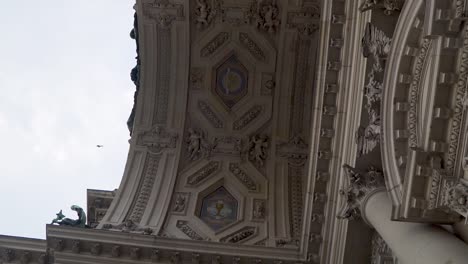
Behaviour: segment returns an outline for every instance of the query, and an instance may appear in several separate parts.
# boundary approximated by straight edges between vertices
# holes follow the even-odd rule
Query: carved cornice
[[[228,263],[249,264],[253,263],[272,264],[294,264],[298,263],[297,254],[296,250],[275,248],[253,247],[249,245],[213,242],[202,240],[195,240],[177,239],[135,234],[131,236],[127,234],[119,232],[111,232],[103,230],[57,227],[48,225],[47,230],[50,247],[55,248],[58,242],[62,245],[60,251],[54,251],[54,255],[55,261],[60,262],[64,260],[74,260],[76,264],[86,260],[92,263],[101,263],[101,260],[110,260],[114,259],[116,263],[128,263],[123,260],[130,259],[137,260],[145,263],[150,261],[163,262],[180,261],[193,258],[201,260],[214,259],[223,263]],[[77,241],[84,247],[78,253],[72,252],[73,242]]]

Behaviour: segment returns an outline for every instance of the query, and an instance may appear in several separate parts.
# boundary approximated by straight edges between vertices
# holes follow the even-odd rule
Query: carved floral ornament
[[[338,219],[350,219],[352,220],[364,217],[361,210],[362,206],[369,196],[371,194],[379,190],[385,190],[385,186],[383,173],[370,166],[367,171],[363,172],[356,169],[344,163],[343,168],[349,185],[344,189],[340,189],[340,193],[344,198],[346,200],[337,214]]]

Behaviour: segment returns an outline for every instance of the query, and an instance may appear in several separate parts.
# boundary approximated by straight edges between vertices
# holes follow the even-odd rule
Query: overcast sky
[[[0,9],[0,31],[2,35],[0,43],[0,234],[41,238],[45,238],[45,225],[51,221],[61,208],[69,218],[77,218],[68,207],[76,203],[86,209],[86,188],[111,190],[118,188],[127,156],[129,135],[125,124],[133,103],[134,86],[128,74],[135,63],[135,45],[129,35],[133,22],[133,0],[35,0],[17,1],[2,1]],[[96,144],[103,144],[104,148],[97,148]]]

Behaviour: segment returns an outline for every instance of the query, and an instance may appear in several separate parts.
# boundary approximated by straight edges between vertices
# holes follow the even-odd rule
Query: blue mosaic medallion
[[[209,194],[203,198],[200,212],[199,217],[211,228],[216,231],[236,221],[238,216],[238,202],[224,187],[220,187],[213,192]]]
[[[244,66],[239,60],[236,55],[231,55],[218,66],[215,71],[214,91],[227,107],[231,108],[238,102],[247,94],[248,88],[248,71]]]

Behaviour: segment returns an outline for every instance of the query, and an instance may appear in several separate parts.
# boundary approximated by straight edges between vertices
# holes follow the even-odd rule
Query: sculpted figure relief
[[[195,24],[196,22],[198,28],[202,28],[208,26],[217,14],[218,8],[217,8],[219,4],[216,0],[212,1],[211,6],[209,3],[208,5],[208,0],[197,0],[196,5],[197,3],[197,6],[195,10]]]
[[[358,156],[361,156],[367,154],[373,150],[377,146],[380,141],[381,128],[381,124],[380,117],[375,109],[371,109],[369,116],[369,123],[367,127],[360,127],[356,134],[356,142],[358,146]]]
[[[383,31],[374,26],[370,23],[367,23],[364,35],[362,39],[362,52],[364,57],[368,57],[372,56],[374,59],[374,66],[375,71],[379,72],[383,72],[382,64],[381,60],[387,57],[390,51],[391,43],[391,39],[385,35]]]
[[[264,30],[270,33],[275,33],[280,23],[279,16],[279,10],[275,0],[257,0],[252,4],[249,16],[253,21],[257,28]]]
[[[203,133],[192,128],[188,128],[188,137],[186,141],[188,145],[187,146],[187,150],[189,155],[189,159],[193,161],[203,157],[207,158],[211,155],[211,151],[216,147],[216,144],[209,143],[206,139]]]
[[[257,165],[261,167],[263,166],[267,156],[266,149],[268,146],[268,137],[264,135],[255,135],[250,138],[249,142],[248,153],[249,160],[253,161]]]

